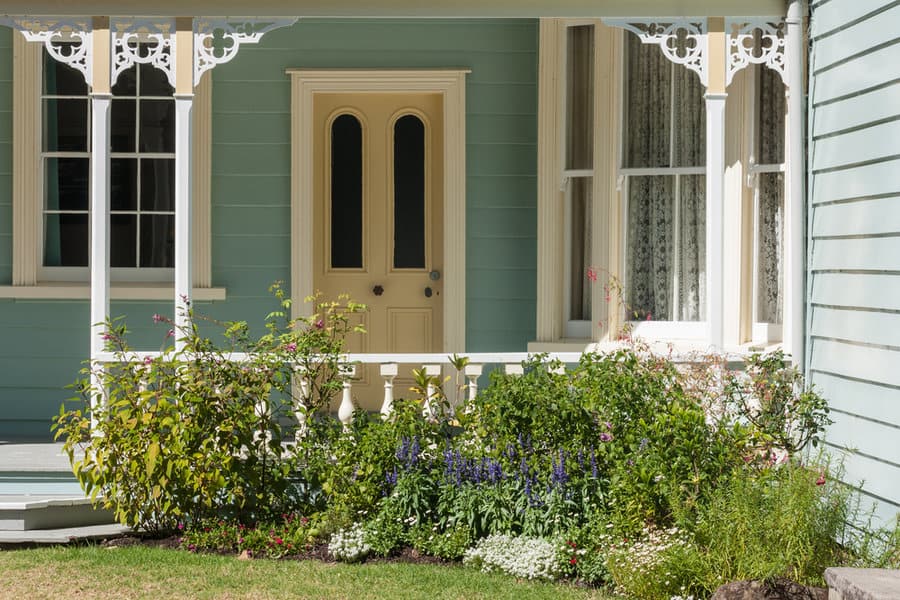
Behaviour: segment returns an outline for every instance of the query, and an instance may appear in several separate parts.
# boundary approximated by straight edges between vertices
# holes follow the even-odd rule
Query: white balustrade
[[[524,367],[519,363],[515,364],[506,364],[504,367],[506,375],[524,375]]]
[[[438,392],[438,386],[440,382],[441,369],[441,365],[437,364],[429,364],[423,366],[428,382],[426,388],[426,395],[423,408],[423,416],[428,419],[435,419],[438,415],[438,410],[433,406]]]
[[[352,398],[352,379],[355,375],[356,371],[356,366],[351,363],[341,365],[340,370],[340,375],[343,380],[342,385],[342,396],[340,405],[338,411],[338,418],[343,425],[345,430],[349,429],[352,422],[355,409]]]
[[[380,375],[385,379],[384,388],[384,398],[381,411],[382,418],[386,420],[390,417],[393,409],[393,381],[398,373],[398,363],[385,363],[380,366]]]
[[[310,382],[303,370],[298,368],[296,371],[298,375],[299,397],[294,408],[294,414],[297,421],[297,428],[295,432],[295,440],[298,441],[306,434],[308,428],[307,424],[310,394],[311,393]]]
[[[464,374],[468,381],[467,388],[467,399],[471,402],[476,398],[478,389],[478,378],[482,375],[483,365],[479,364],[473,364],[469,363],[464,368]]]

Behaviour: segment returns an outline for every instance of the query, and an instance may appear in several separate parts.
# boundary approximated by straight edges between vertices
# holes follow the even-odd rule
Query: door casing
[[[313,224],[314,204],[313,162],[314,130],[313,99],[316,93],[366,92],[435,93],[443,96],[443,255],[444,259],[443,288],[443,353],[465,353],[465,79],[468,69],[413,70],[343,70],[287,69],[291,79],[292,101],[291,148],[291,296],[299,301],[292,303],[292,316],[296,318],[310,313],[312,307],[302,300],[314,293],[314,265],[313,256],[315,233]]]

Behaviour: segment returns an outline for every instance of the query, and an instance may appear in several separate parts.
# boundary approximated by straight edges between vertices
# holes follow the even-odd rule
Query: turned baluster
[[[309,402],[311,391],[310,382],[305,374],[305,370],[301,367],[297,367],[295,371],[297,374],[299,386],[299,394],[294,411],[294,414],[298,424],[295,434],[295,440],[298,441],[307,433],[307,425]]]
[[[385,363],[380,366],[380,373],[384,380],[384,395],[383,404],[380,411],[382,418],[386,420],[390,417],[393,409],[393,381],[398,373],[398,363]]]
[[[437,393],[437,386],[435,382],[438,381],[441,374],[441,366],[436,364],[432,364],[423,366],[425,374],[428,378],[428,382],[426,390],[426,396],[423,409],[423,416],[428,419],[434,419],[437,415],[437,411],[433,405],[433,401]]]
[[[342,387],[342,397],[338,412],[338,418],[343,425],[345,430],[349,429],[350,425],[352,424],[355,407],[352,400],[352,378],[355,376],[356,368],[354,364],[346,364],[340,366],[340,375],[343,380]]]
[[[478,378],[482,375],[483,365],[477,364],[467,364],[464,369],[464,374],[468,381],[467,388],[467,398],[469,402],[473,401],[476,397],[478,389]]]

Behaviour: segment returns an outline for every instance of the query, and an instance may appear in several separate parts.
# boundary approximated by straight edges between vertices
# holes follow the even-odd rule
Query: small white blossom
[[[365,536],[363,528],[361,524],[355,524],[350,528],[345,530],[341,530],[332,535],[328,544],[329,553],[337,560],[345,562],[353,562],[361,560],[367,556],[371,550],[370,546],[365,542]]]

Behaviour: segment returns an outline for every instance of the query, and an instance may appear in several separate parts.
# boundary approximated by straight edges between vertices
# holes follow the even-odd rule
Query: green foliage
[[[804,449],[809,443],[816,447],[826,427],[833,422],[828,417],[827,401],[813,390],[804,386],[802,374],[795,368],[785,366],[783,353],[779,351],[763,355],[751,355],[747,360],[746,377],[730,377],[725,389],[725,397],[727,404],[741,419],[750,424],[754,443],[765,452],[780,448],[792,455]]]
[[[275,521],[250,525],[223,520],[192,523],[186,527],[182,524],[177,525],[181,536],[181,547],[193,552],[206,551],[236,553],[247,552],[249,557],[260,557],[279,558],[309,549],[318,539],[323,524],[320,515],[314,514],[308,517],[291,514],[285,514]]]
[[[290,306],[278,286],[272,287],[280,306],[267,319],[267,332],[258,339],[251,338],[247,322],[217,323],[223,331],[224,345],[202,335],[193,313],[188,328],[174,333],[184,345],[182,350],[171,349],[152,359],[129,351],[124,324],[109,321],[105,338],[116,359],[111,365],[89,364],[75,386],[80,395],[74,402],[77,408],[62,408],[55,422],[56,438],[63,440],[77,479],[90,496],[114,511],[119,522],[151,531],[172,530],[178,522],[197,522],[222,518],[248,524],[294,510],[299,500],[292,479],[296,466],[295,455],[284,448],[278,416],[293,405],[291,381],[299,363],[314,383],[306,404],[313,412],[324,405],[331,390],[335,390],[336,367],[349,326],[347,314],[361,310],[360,304],[315,302],[316,311],[309,317],[292,321],[283,316]],[[169,320],[155,314],[154,321],[169,324]],[[244,353],[242,360],[230,360],[235,352]],[[83,458],[77,458],[76,449],[83,451]],[[287,397],[286,405],[276,401]]]
[[[435,524],[423,524],[411,528],[407,534],[406,538],[411,546],[416,550],[424,554],[448,560],[461,560],[465,552],[474,542],[471,530],[467,526],[459,525],[443,531]]]
[[[769,579],[780,575],[798,582],[823,585],[822,576],[826,567],[841,563],[845,554],[839,543],[848,541],[849,525],[853,518],[850,490],[834,478],[825,476],[826,468],[811,468],[790,462],[779,467],[758,472],[747,469],[736,472],[727,485],[715,490],[709,503],[700,509],[693,521],[696,549],[701,558],[690,562],[703,566],[703,571],[692,573],[691,580],[701,583],[704,590],[713,591],[721,575],[726,580],[751,579]]]

